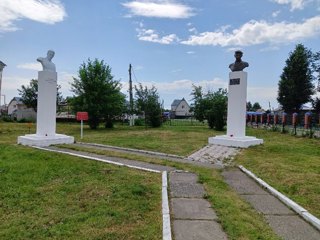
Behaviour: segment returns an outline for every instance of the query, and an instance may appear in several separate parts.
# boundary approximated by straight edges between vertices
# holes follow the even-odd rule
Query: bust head
[[[50,60],[54,57],[55,53],[53,50],[48,50],[47,55],[48,60]]]
[[[241,62],[241,59],[243,55],[243,52],[239,50],[235,51],[234,57],[235,57],[237,62]]]

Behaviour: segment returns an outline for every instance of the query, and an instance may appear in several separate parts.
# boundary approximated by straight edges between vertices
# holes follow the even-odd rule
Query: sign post
[[[77,121],[81,121],[81,139],[83,139],[83,121],[89,120],[88,119],[88,112],[77,112],[76,118],[77,116]]]

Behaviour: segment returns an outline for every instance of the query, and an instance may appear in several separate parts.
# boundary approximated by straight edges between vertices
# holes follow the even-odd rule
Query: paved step
[[[254,181],[244,173],[237,169],[223,171],[223,175],[227,183],[247,201],[259,212],[264,215],[267,221],[276,234],[286,240],[320,240],[320,232],[314,228],[286,206],[279,200],[263,189]]]
[[[202,185],[198,183],[198,179],[197,175],[189,172],[174,171],[169,173],[169,177],[171,213],[173,221],[173,232],[175,240],[213,240],[211,239],[223,240],[228,239],[217,220],[217,216],[215,212],[208,201],[203,198],[206,193]]]

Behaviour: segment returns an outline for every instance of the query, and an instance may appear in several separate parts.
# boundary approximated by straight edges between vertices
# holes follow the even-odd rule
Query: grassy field
[[[299,138],[288,135],[257,129],[248,129],[247,134],[265,139],[264,145],[242,150],[241,154],[236,157],[235,164],[241,164],[248,168],[271,185],[297,202],[320,218],[319,206],[320,198],[320,141],[315,139]],[[277,239],[273,234],[261,216],[253,211],[250,206],[246,203],[224,183],[223,179],[218,171],[184,165],[161,160],[107,151],[97,152],[110,156],[116,156],[143,161],[152,162],[173,166],[198,173],[208,193],[208,197],[218,214],[221,222],[230,239]],[[131,127],[118,125],[113,129],[100,129],[96,131],[85,128],[83,141],[165,152],[180,155],[188,155],[207,144],[208,137],[223,133],[210,130],[205,126],[167,126],[157,129],[146,129],[142,127]],[[28,133],[27,125],[21,124],[0,124],[0,143],[14,143],[18,135]],[[80,131],[79,124],[58,124],[58,132],[73,135],[79,141]],[[34,126],[30,131],[34,131]]]
[[[9,144],[15,142],[17,136],[25,131],[23,125],[10,124],[5,126],[0,122],[0,239],[113,239],[162,239],[161,192],[161,175],[143,172],[59,154],[46,152],[21,146]]]
[[[245,150],[235,158],[237,164],[241,164],[281,192],[301,205],[313,214],[320,218],[320,140],[291,136],[288,134],[284,134],[267,131],[260,129],[248,129],[248,133],[264,140],[264,144],[261,146],[253,147]]]

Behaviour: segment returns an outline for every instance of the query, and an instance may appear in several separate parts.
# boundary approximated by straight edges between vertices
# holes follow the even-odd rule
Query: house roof
[[[0,62],[0,66],[5,67],[7,65],[1,61]]]
[[[23,104],[22,98],[20,97],[15,97],[10,101],[9,105],[10,105],[12,101],[16,101],[18,105],[19,104]]]
[[[176,101],[175,99],[171,105],[173,107],[175,107],[179,105],[182,100],[176,99]]]

